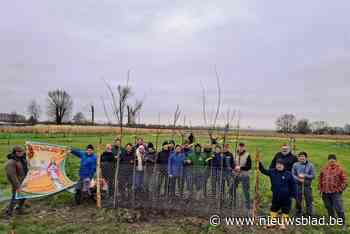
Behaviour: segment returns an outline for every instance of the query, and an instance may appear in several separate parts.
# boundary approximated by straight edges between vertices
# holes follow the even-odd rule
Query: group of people
[[[232,154],[228,144],[209,144],[203,146],[194,142],[193,134],[182,144],[176,144],[173,140],[164,142],[159,153],[151,142],[146,144],[142,138],[137,139],[135,144],[127,143],[124,148],[119,137],[111,144],[107,144],[105,150],[101,155],[101,165],[102,177],[106,180],[109,195],[115,194],[115,179],[118,178],[118,192],[122,196],[128,196],[132,193],[155,191],[154,196],[162,196],[177,197],[176,190],[182,198],[193,198],[199,200],[205,197],[221,195],[220,200],[227,196],[231,202],[235,201],[237,188],[241,184],[244,196],[244,203],[247,210],[251,209],[250,188],[250,178],[252,167],[252,159],[243,142],[237,144]],[[276,218],[281,211],[283,219],[287,219],[291,209],[293,198],[296,202],[296,215],[304,215],[313,216],[312,182],[316,176],[315,168],[310,161],[306,152],[300,152],[296,157],[291,151],[289,145],[283,145],[280,152],[275,155],[267,170],[260,161],[259,166],[261,173],[269,177],[271,181],[272,199],[270,211],[271,218]],[[345,171],[337,162],[336,155],[330,154],[326,165],[321,169],[318,179],[318,188],[329,216],[342,218],[345,226],[345,215],[342,200],[342,192],[346,189],[347,179]],[[7,177],[13,188],[12,198],[7,210],[7,214],[11,215],[18,202],[17,209],[21,211],[25,200],[16,201],[16,192],[21,191],[21,184],[28,170],[24,151],[20,146],[16,146],[8,156],[8,160],[5,167]],[[77,184],[75,198],[77,203],[81,202],[83,195],[89,193],[90,183],[96,172],[96,157],[93,145],[88,145],[85,150],[72,149],[70,153],[80,158],[79,180]],[[156,177],[156,182],[150,181]],[[120,172],[116,172],[118,166]]]

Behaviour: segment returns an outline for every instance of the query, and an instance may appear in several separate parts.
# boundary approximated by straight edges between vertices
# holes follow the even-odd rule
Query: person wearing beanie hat
[[[10,202],[6,210],[6,216],[11,217],[15,208],[15,207],[19,214],[22,214],[25,201],[25,199],[16,200],[16,193],[21,191],[21,185],[25,177],[28,172],[28,166],[25,153],[21,146],[15,146],[10,154],[6,155],[8,159],[5,165],[5,172],[8,180],[11,185],[12,189],[12,194]]]
[[[313,216],[313,206],[312,201],[313,203],[312,192],[312,181],[315,177],[315,170],[313,164],[308,160],[308,156],[306,152],[300,152],[298,155],[298,161],[293,165],[292,172],[293,177],[297,183],[296,206],[296,215],[301,216],[305,211],[307,216]],[[302,212],[303,195],[304,197],[306,206],[306,210]]]
[[[165,141],[164,141],[162,145],[162,150],[157,154],[156,161],[158,169],[157,172],[157,196],[159,196],[161,195],[161,191],[167,191],[168,185],[169,185],[169,181],[167,169],[168,162],[170,154],[169,147],[169,142]]]
[[[94,153],[94,148],[90,143],[86,148],[86,150],[84,151],[77,149],[71,149],[70,153],[80,159],[79,180],[76,186],[75,200],[77,204],[81,203],[82,198],[88,197],[91,195],[90,192],[89,188],[90,186],[90,182],[94,175],[96,171],[96,156]]]
[[[259,169],[262,174],[269,176],[271,183],[272,198],[272,202],[270,210],[270,214],[271,220],[274,222],[277,220],[278,213],[281,209],[282,215],[282,222],[278,222],[278,224],[281,224],[281,229],[285,229],[286,222],[288,218],[291,207],[292,202],[292,198],[295,197],[296,191],[296,184],[292,175],[289,171],[285,169],[284,161],[277,158],[275,168],[265,169],[261,161],[259,164]],[[273,227],[277,223],[270,223],[268,225],[268,227]]]
[[[342,201],[342,192],[346,189],[347,185],[347,176],[345,170],[337,163],[337,159],[336,155],[332,154],[328,156],[328,161],[326,165],[322,168],[320,174],[318,178],[318,191],[321,193],[324,204],[330,217],[335,217],[335,213],[337,213],[338,218],[341,218],[343,222],[343,228],[346,229],[345,222],[345,214]]]

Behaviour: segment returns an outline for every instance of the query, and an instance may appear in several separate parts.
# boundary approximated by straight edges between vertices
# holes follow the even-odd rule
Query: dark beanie
[[[170,144],[166,141],[164,141],[162,145],[163,146]]]
[[[328,157],[328,160],[337,160],[336,155],[332,154],[331,153]]]

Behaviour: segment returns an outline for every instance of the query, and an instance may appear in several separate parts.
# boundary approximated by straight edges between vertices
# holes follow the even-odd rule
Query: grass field
[[[189,233],[198,232],[205,233],[209,232],[214,233],[219,233],[231,231],[223,228],[211,229],[206,221],[191,219],[190,221],[182,217],[175,217],[177,221],[172,225],[174,219],[165,214],[164,217],[155,217],[159,222],[144,221],[142,225],[138,224],[130,224],[126,221],[115,222],[111,217],[114,217],[113,211],[96,211],[93,206],[87,207],[85,212],[82,208],[72,208],[72,194],[66,192],[52,197],[39,200],[33,202],[33,210],[32,215],[28,215],[17,222],[17,233],[110,233],[118,231],[125,234],[129,230],[146,233],[150,232],[163,233]],[[114,137],[110,134],[100,135],[87,135],[48,134],[12,133],[11,135],[4,133],[0,133],[0,165],[2,168],[6,160],[6,156],[12,146],[16,144],[23,145],[26,140],[32,141],[45,142],[83,148],[89,143],[97,145],[101,136],[102,144],[111,143]],[[297,138],[297,151],[303,150],[309,153],[309,159],[314,163],[318,175],[322,165],[326,163],[328,154],[333,153],[337,155],[339,163],[346,169],[348,175],[350,175],[350,141],[346,140],[339,141],[332,139],[328,139]],[[254,155],[257,148],[261,152],[263,164],[267,166],[270,162],[273,156],[279,149],[283,143],[287,143],[287,139],[267,137],[258,137],[251,136],[240,139],[246,143],[249,151]],[[264,213],[268,212],[269,204],[271,193],[269,190],[270,184],[265,176],[262,182],[263,201]],[[319,195],[316,190],[316,181],[314,181],[313,190],[315,211],[317,215],[325,215],[326,213]],[[339,229],[307,228],[298,228],[290,231],[294,233],[327,233],[332,232],[337,233]],[[76,173],[79,163],[74,157],[69,157],[67,161],[67,171],[68,175],[72,180],[76,179]],[[350,218],[350,193],[348,189],[343,195],[344,205],[346,212],[346,216]],[[8,185],[3,170],[0,170],[0,188],[6,196],[7,194]],[[156,136],[154,133],[142,134],[146,142],[155,142]],[[4,221],[0,223],[0,232],[5,233],[9,229],[10,223]],[[130,142],[134,142],[135,136],[130,134],[123,139],[124,143]],[[254,232],[261,233],[265,230],[257,230],[243,229],[238,232]],[[159,139],[159,146],[163,140],[170,138],[170,135],[161,135]],[[196,138],[201,143],[206,143],[208,139],[205,136]],[[75,218],[80,219],[82,222],[68,222]],[[233,148],[234,142],[233,138],[229,140]],[[82,217],[81,213],[89,214],[88,217]],[[44,218],[39,218],[46,215],[50,214],[50,217]],[[183,224],[176,223],[182,220],[184,220]],[[251,177],[252,182],[255,178]],[[253,191],[253,182],[251,188]],[[68,212],[68,219],[66,216]]]

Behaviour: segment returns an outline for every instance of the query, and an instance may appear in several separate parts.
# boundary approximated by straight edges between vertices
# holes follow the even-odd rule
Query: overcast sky
[[[1,87],[0,112],[24,112],[30,100],[35,98],[45,110],[47,91],[62,87],[74,97],[74,112],[81,111],[88,115],[88,105],[95,104],[98,120],[105,121],[101,100],[102,96],[108,104],[108,94],[102,78],[115,85],[126,81],[127,69],[131,70],[131,84],[134,88],[134,99],[144,99],[145,104],[142,113],[142,121],[147,122],[157,122],[159,112],[163,123],[168,123],[178,103],[192,125],[203,124],[200,81],[204,84],[208,94],[208,115],[215,110],[216,96],[215,64],[220,75],[223,92],[223,112],[229,108],[241,110],[243,127],[264,128],[273,128],[275,120],[282,113],[295,113],[298,118],[304,117],[314,120],[327,120],[330,124],[342,126],[349,121],[350,79],[350,46],[349,39],[350,1],[246,1],[216,1],[194,0],[173,1],[157,0],[100,1],[83,0],[67,1],[12,0],[3,2],[0,11],[0,71]]]

